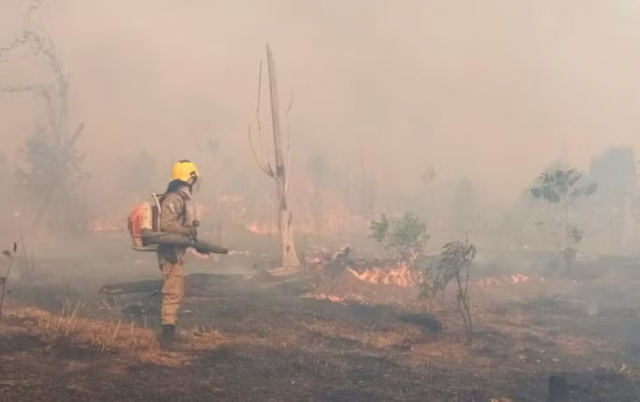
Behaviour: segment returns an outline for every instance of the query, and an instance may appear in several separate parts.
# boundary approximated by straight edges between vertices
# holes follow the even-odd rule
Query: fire
[[[296,234],[324,234],[329,235],[338,233],[366,231],[369,224],[368,217],[356,215],[350,206],[351,202],[344,192],[318,184],[312,176],[304,172],[299,172],[295,175],[291,176],[289,186],[293,190],[289,193],[287,202],[291,207],[293,218],[293,229]],[[242,225],[250,232],[257,235],[272,235],[278,233],[278,205],[272,192],[260,195],[246,196],[235,194],[225,194],[217,196],[215,202],[216,215],[224,216],[226,222],[231,222]]]
[[[348,200],[342,192],[318,184],[309,173],[299,172],[291,178],[291,188],[296,189],[290,194],[291,202],[294,207],[294,228],[297,233],[333,234],[347,231],[366,230],[369,221],[361,222],[351,211]]]
[[[352,297],[342,297],[334,295],[329,295],[321,293],[317,294],[308,293],[300,297],[305,298],[319,300],[327,300],[336,303],[344,305],[349,301],[356,302],[362,304],[368,304],[359,296],[355,295]]]
[[[482,286],[491,286],[507,284],[523,284],[531,281],[533,279],[528,276],[523,274],[515,274],[508,276],[504,277],[500,277],[486,278],[478,280],[478,284]],[[543,282],[544,278],[537,279],[541,282]]]
[[[416,272],[403,262],[393,269],[379,268],[366,269],[360,273],[348,267],[348,271],[358,279],[362,281],[378,284],[397,285],[397,286],[410,287],[419,283],[419,277]]]
[[[529,277],[525,275],[519,274],[515,274],[517,275],[511,275],[510,279],[512,284],[513,283],[516,284],[520,283],[524,283],[528,281],[529,279]]]
[[[273,234],[277,233],[277,228],[274,226],[262,223],[255,221],[253,221],[248,225],[244,227],[250,232],[254,234],[264,235]]]
[[[317,294],[310,294],[310,293],[302,296],[303,298],[307,298],[319,300],[328,300],[335,303],[345,304],[345,299],[338,296],[333,295]]]

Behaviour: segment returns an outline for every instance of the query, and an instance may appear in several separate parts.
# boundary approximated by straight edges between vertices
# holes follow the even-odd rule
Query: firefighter
[[[199,174],[195,164],[188,160],[181,160],[173,165],[172,180],[169,184],[166,192],[161,198],[160,231],[169,233],[187,235],[196,241],[199,222],[195,219],[192,198],[193,187],[199,179]],[[171,345],[176,337],[176,324],[178,312],[184,298],[185,282],[185,272],[184,259],[186,248],[181,246],[160,245],[157,252],[159,265],[163,278],[161,315],[162,327],[162,344]]]

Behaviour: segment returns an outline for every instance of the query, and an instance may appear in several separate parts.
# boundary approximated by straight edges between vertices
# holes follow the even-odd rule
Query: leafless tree
[[[19,58],[26,58],[44,68],[46,76],[34,82],[23,82],[0,85],[0,94],[32,93],[43,102],[46,111],[45,116],[37,121],[34,135],[27,140],[25,150],[25,167],[18,171],[18,181],[30,190],[32,198],[37,200],[41,204],[32,225],[36,225],[45,218],[56,230],[78,228],[75,190],[88,179],[81,167],[83,156],[77,151],[76,144],[83,131],[84,125],[80,124],[73,130],[69,129],[68,119],[70,74],[66,73],[53,40],[45,27],[46,13],[44,1],[36,0],[29,4],[25,16],[23,29],[21,35],[7,46],[0,49],[0,63],[8,63]]]
[[[292,227],[292,216],[287,201],[288,183],[288,168],[290,164],[290,139],[288,135],[287,142],[286,168],[282,141],[278,91],[274,57],[268,44],[267,47],[267,60],[270,94],[274,158],[275,156],[275,171],[270,163],[265,159],[260,120],[260,105],[262,74],[262,62],[260,66],[258,89],[258,99],[256,112],[259,153],[254,144],[251,128],[249,126],[249,143],[255,160],[263,172],[275,181],[278,204],[278,224],[281,247],[281,267],[297,267],[301,265],[295,249]],[[287,117],[291,107],[291,101],[286,111]]]

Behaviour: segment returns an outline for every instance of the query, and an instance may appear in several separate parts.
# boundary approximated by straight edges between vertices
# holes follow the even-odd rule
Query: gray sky
[[[97,179],[110,184],[113,161],[143,147],[166,160],[192,156],[204,139],[221,138],[228,154],[241,166],[255,170],[246,141],[247,126],[252,120],[256,102],[258,65],[269,40],[277,57],[281,102],[286,105],[293,91],[294,100],[290,119],[294,154],[302,159],[313,152],[332,151],[336,162],[357,164],[363,151],[370,170],[382,180],[405,189],[417,183],[422,167],[433,164],[444,176],[468,176],[504,201],[512,199],[547,164],[561,157],[584,168],[592,156],[614,145],[640,146],[640,3],[630,0],[455,0],[247,1],[91,0],[50,0],[48,8],[51,31],[72,77],[72,122],[86,122],[85,146]],[[0,135],[9,148],[17,148],[28,132],[38,106],[28,95],[0,97]],[[0,0],[0,48],[19,33],[23,0]],[[37,70],[0,63],[0,82],[18,82],[38,77]]]

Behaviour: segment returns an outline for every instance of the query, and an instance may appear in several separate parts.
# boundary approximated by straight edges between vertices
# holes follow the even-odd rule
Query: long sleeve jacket
[[[187,235],[192,235],[192,215],[190,212],[190,196],[185,196],[185,192],[173,192],[165,195],[161,202],[160,227],[160,231],[168,233]]]

